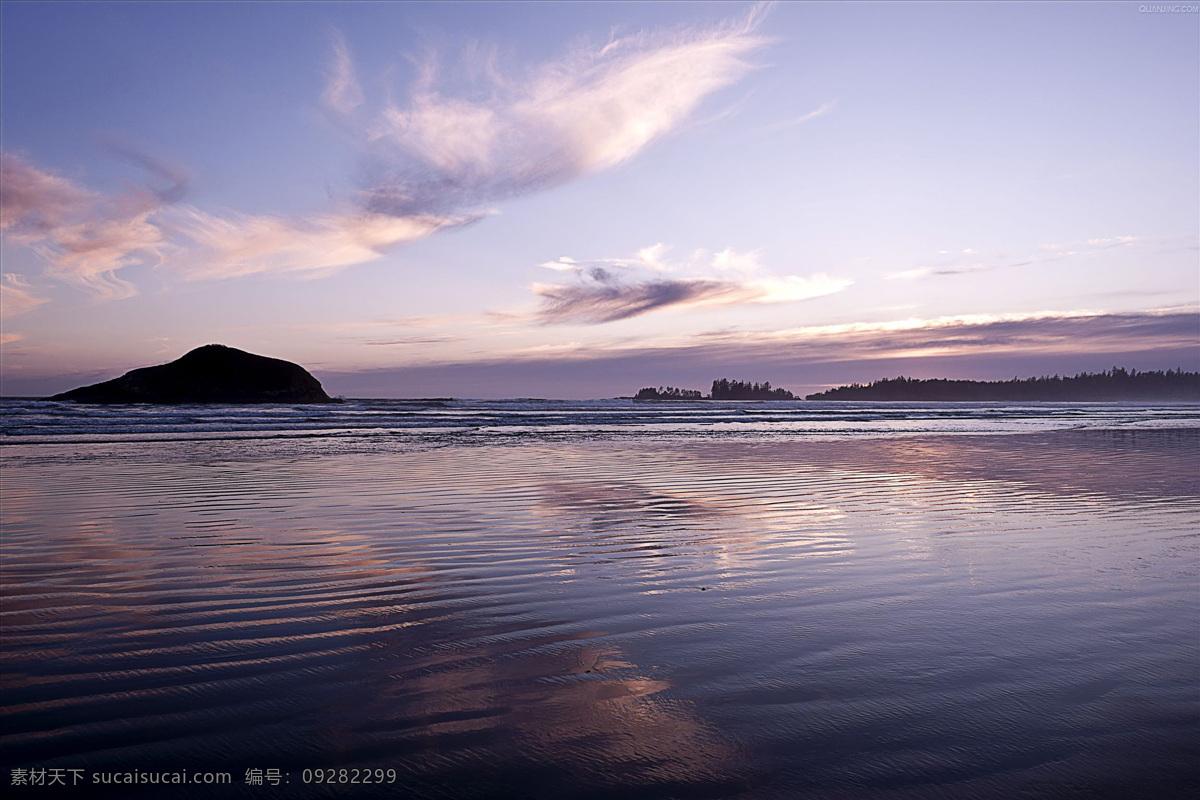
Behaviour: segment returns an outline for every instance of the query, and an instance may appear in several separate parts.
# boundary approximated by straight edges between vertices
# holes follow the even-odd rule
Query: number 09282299
[[[371,769],[349,768],[304,769],[301,774],[302,782],[312,784],[372,784],[395,783],[397,776],[396,769]]]

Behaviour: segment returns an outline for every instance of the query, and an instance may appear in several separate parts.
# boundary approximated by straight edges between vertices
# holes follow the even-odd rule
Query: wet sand
[[[397,770],[390,797],[1176,797],[1200,786],[1200,430],[1181,429],[791,441],[627,438],[339,449],[331,443],[203,443],[7,446],[3,475],[3,767],[228,770],[234,788],[184,787],[170,796],[343,797],[345,790],[303,784],[302,769],[354,767]],[[285,790],[243,785],[246,768],[278,768],[292,779]]]

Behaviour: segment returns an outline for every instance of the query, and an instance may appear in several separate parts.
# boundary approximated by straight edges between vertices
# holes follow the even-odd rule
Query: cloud
[[[180,202],[186,193],[188,181],[188,176],[185,170],[178,166],[151,155],[131,145],[114,135],[107,135],[105,139],[106,147],[115,155],[163,181],[164,185],[158,188],[147,186],[145,190],[155,195],[163,205]]]
[[[1193,308],[1113,314],[1091,311],[1047,311],[1036,314],[995,314],[806,327],[780,331],[724,331],[634,343],[619,338],[607,344],[566,343],[548,347],[495,351],[484,357],[392,368],[320,373],[329,390],[352,396],[457,396],[480,397],[548,396],[603,397],[632,392],[639,386],[664,384],[704,387],[722,374],[772,382],[801,394],[839,384],[898,375],[987,379],[1105,369],[1117,364],[1144,369],[1200,368],[1200,313]]]
[[[711,280],[659,280],[630,285],[598,281],[588,285],[563,286],[559,285],[535,284],[532,289],[543,301],[538,316],[543,323],[579,323],[596,324],[634,317],[653,310],[670,306],[693,305],[741,292],[739,285]]]
[[[481,215],[387,215],[356,209],[304,216],[251,215],[230,211],[218,215],[179,202],[188,181],[182,170],[133,149],[113,145],[114,152],[159,179],[161,185],[132,188],[118,195],[103,195],[39,169],[13,154],[3,154],[3,216],[6,237],[31,249],[47,262],[46,275],[83,289],[100,299],[121,299],[137,294],[136,288],[117,273],[123,268],[140,263],[169,264],[190,279],[236,277],[267,272],[302,274],[313,277],[329,274],[341,268],[381,258],[389,249],[421,239],[440,229],[470,224]]]
[[[437,335],[375,339],[362,340],[361,344],[368,346],[378,346],[389,347],[438,344],[462,341],[462,337],[445,334],[446,335]]]
[[[116,275],[116,270],[151,259],[161,261],[165,241],[161,229],[148,220],[152,210],[126,218],[102,218],[59,227],[48,237],[30,243],[30,247],[52,265],[48,274],[85,290],[102,299],[123,299],[137,294],[136,287]]]
[[[9,239],[30,248],[48,262],[46,274],[109,300],[136,295],[136,288],[118,273],[133,264],[168,262],[190,278],[226,278],[265,273],[287,273],[314,277],[380,258],[390,249],[482,218],[481,204],[544,189],[627,161],[656,139],[676,128],[706,97],[740,79],[751,67],[747,57],[766,41],[753,33],[764,8],[757,5],[741,20],[712,27],[615,38],[600,47],[582,47],[565,57],[517,74],[503,75],[490,55],[468,76],[474,84],[449,87],[439,82],[436,62],[426,62],[406,104],[387,103],[370,123],[357,123],[365,99],[345,37],[335,33],[322,104],[356,136],[371,158],[367,185],[346,197],[338,210],[298,216],[212,212],[181,204],[188,183],[184,171],[126,145],[110,142],[110,149],[156,178],[157,184],[110,195],[94,192],[9,154],[3,154],[3,198],[0,222]]]
[[[558,271],[573,271],[577,269],[577,262],[571,258],[566,256],[562,256],[557,259],[539,264],[541,267]]]
[[[36,169],[25,160],[8,153],[0,153],[0,230],[19,232],[28,235],[39,232],[51,231],[92,203],[96,196],[64,178]]]
[[[670,248],[662,243],[658,243],[641,249],[637,253],[637,260],[648,269],[658,272],[669,272],[671,268],[662,258]]]
[[[192,247],[182,266],[188,279],[229,278],[262,273],[293,273],[316,277],[327,275],[342,268],[379,259],[390,249],[425,237],[436,231],[473,222],[477,217],[424,215],[400,216],[366,213],[338,213],[300,217],[242,214],[231,212],[221,215],[210,214],[193,207],[183,207],[171,215],[169,224],[175,234],[190,241]]]
[[[573,274],[576,282],[569,284],[535,283],[530,289],[542,299],[536,318],[543,324],[579,323],[598,324],[630,318],[664,308],[707,307],[750,304],[797,302],[839,292],[851,285],[852,281],[819,273],[807,277],[795,276],[774,277],[766,274],[756,251],[742,253],[729,248],[718,252],[711,257],[702,249],[696,250],[688,260],[669,262],[663,256],[671,248],[659,243],[640,249],[633,257],[596,259],[587,262],[565,257],[539,265],[560,272]]]
[[[136,294],[136,288],[115,274],[122,268],[139,262],[161,261],[167,244],[160,227],[149,219],[170,202],[183,196],[185,176],[149,157],[123,151],[124,155],[169,183],[163,188],[131,188],[122,194],[104,195],[87,190],[64,178],[38,169],[19,157],[8,153],[0,154],[2,226],[11,239],[33,250],[48,263],[48,275],[83,289],[102,299],[119,299]]]
[[[762,269],[758,252],[738,253],[731,248],[727,248],[715,254],[711,265],[714,270],[723,273],[733,273],[744,276],[758,272]]]
[[[322,99],[325,105],[340,115],[349,115],[364,102],[364,97],[356,77],[354,66],[345,37],[339,31],[334,34],[332,59],[327,77],[327,84]]]
[[[1091,238],[1085,242],[1053,243],[1040,245],[1035,253],[1014,257],[998,254],[992,258],[963,263],[960,257],[954,256],[939,266],[924,265],[911,269],[886,273],[882,276],[888,280],[913,280],[927,277],[972,274],[1066,260],[1081,256],[1094,256],[1101,250],[1147,243],[1142,237],[1130,236]],[[967,247],[960,252],[968,256],[978,256],[978,251]],[[950,255],[948,250],[939,250],[938,255]]]
[[[933,273],[932,269],[928,267],[920,267],[914,269],[888,273],[884,275],[885,279],[892,280],[900,279],[905,280],[909,280],[924,277]]]
[[[1105,249],[1130,245],[1140,241],[1140,237],[1125,235],[1122,236],[1097,238],[1087,240],[1088,245]]]
[[[960,357],[1002,354],[1034,356],[1061,353],[1082,355],[1157,350],[1189,354],[1184,363],[1196,363],[1200,357],[1200,312],[1190,307],[1123,313],[1079,310],[981,314],[809,326],[768,331],[722,330],[707,333],[664,337],[631,345],[625,340],[580,346],[557,357],[587,360],[655,352],[664,364],[673,361],[672,353],[699,360],[701,354],[717,362],[736,362],[741,359],[758,362],[804,363],[851,362],[858,360]]]
[[[746,302],[767,303],[784,303],[797,302],[837,293],[849,287],[853,282],[848,279],[832,277],[824,273],[816,273],[809,277],[791,276],[780,278],[766,278],[748,282],[745,287],[754,294],[748,295]]]
[[[33,288],[24,280],[23,276],[15,273],[5,273],[0,280],[0,320],[7,321],[24,314],[46,303],[49,299],[35,295]],[[0,333],[0,344],[9,344],[24,339],[24,335],[18,332],[4,331]]]
[[[408,214],[443,213],[541,190],[624,163],[684,121],[706,97],[736,82],[752,68],[748,58],[767,41],[754,32],[763,9],[757,7],[745,18],[718,26],[614,38],[601,46],[579,47],[568,56],[517,74],[503,74],[492,58],[457,85],[449,86],[435,58],[420,65],[420,74],[405,104],[388,103],[370,124],[359,125],[350,117],[361,101],[344,41],[334,40],[334,67],[324,94],[326,107],[344,123],[356,128],[374,159],[371,182],[363,193],[366,207],[377,213]]]
[[[866,359],[882,357],[903,358],[1008,352],[1029,355],[1064,352],[1087,353],[1160,348],[1197,351],[1196,334],[1200,326],[1200,317],[1194,309],[1169,309],[1165,310],[1116,314],[1085,310],[963,315],[928,319],[912,318],[882,322],[804,327],[761,334],[731,334],[724,337],[723,344],[737,348],[752,342],[797,348],[813,361]]]
[[[48,298],[39,297],[34,294],[33,289],[24,279],[22,275],[14,273],[4,273],[0,282],[0,317],[7,319],[22,315],[48,302]]]
[[[823,104],[818,108],[799,117],[774,124],[767,127],[767,132],[772,133],[800,125],[810,121],[827,113],[833,109],[836,105],[836,101],[830,101]]]

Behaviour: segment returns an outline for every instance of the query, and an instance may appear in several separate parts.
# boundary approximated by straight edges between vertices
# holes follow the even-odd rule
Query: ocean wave
[[[666,435],[710,434],[793,437],[873,435],[878,436],[924,433],[1017,433],[1073,428],[1200,427],[1200,404],[1140,403],[958,403],[716,402],[642,403],[626,400],[563,401],[559,400],[352,400],[336,406],[284,405],[160,405],[98,406],[23,399],[0,400],[0,443],[22,444],[270,438],[363,438],[444,435],[619,435],[625,432]]]

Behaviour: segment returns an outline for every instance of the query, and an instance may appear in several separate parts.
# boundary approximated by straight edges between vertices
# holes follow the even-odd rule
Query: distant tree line
[[[1142,371],[1115,367],[1111,370],[1094,373],[1083,372],[1073,376],[1047,376],[997,381],[897,378],[880,380],[866,385],[857,383],[806,396],[808,400],[950,401],[1103,401],[1126,400],[1200,400],[1200,372],[1185,372],[1181,369],[1161,371]]]
[[[795,396],[789,391],[779,388],[772,388],[770,382],[756,383],[733,381],[723,378],[713,381],[710,395],[706,397],[698,390],[684,389],[672,387],[649,387],[640,389],[633,398],[640,400],[700,400],[704,399],[721,400],[795,400]]]
[[[712,400],[792,400],[796,398],[790,391],[780,388],[772,388],[769,381],[761,384],[737,381],[732,381],[723,378],[713,381],[710,396]]]
[[[670,386],[664,387],[655,388],[649,387],[640,389],[633,399],[676,400],[695,400],[704,399],[702,393],[698,390],[682,389]]]

